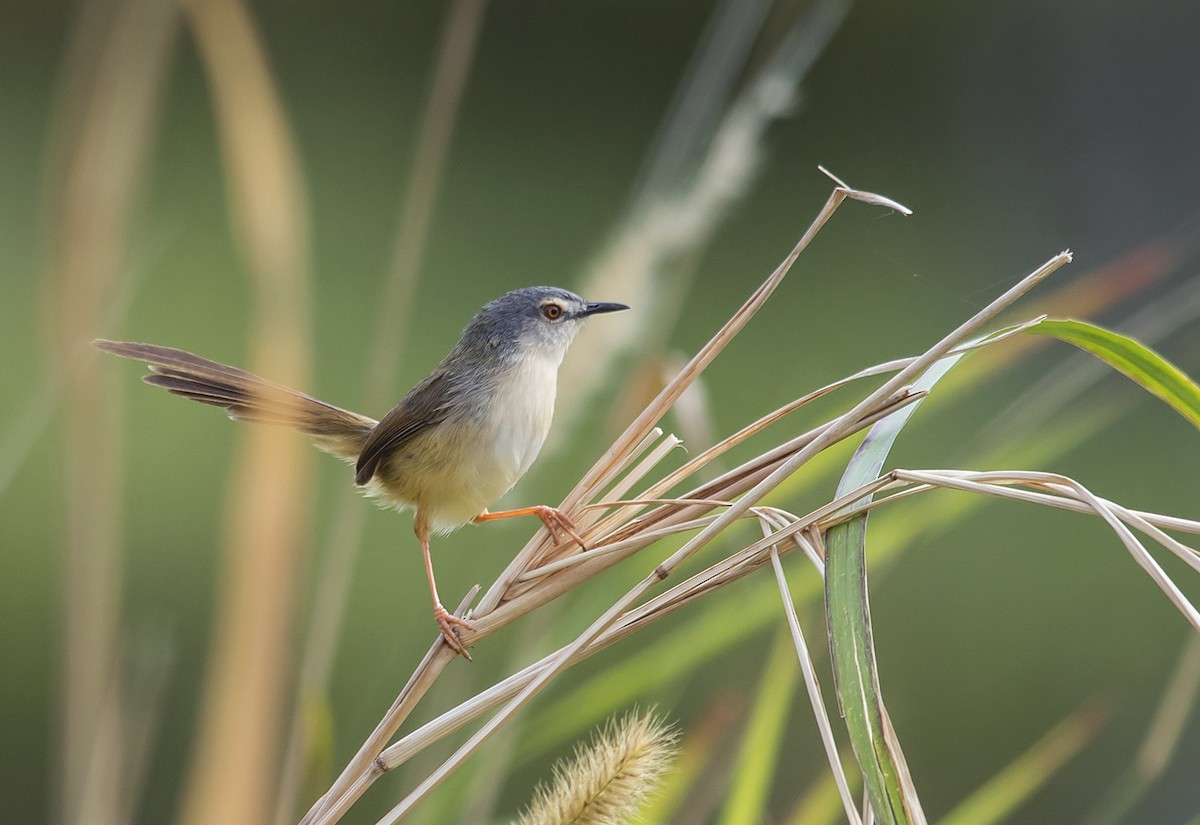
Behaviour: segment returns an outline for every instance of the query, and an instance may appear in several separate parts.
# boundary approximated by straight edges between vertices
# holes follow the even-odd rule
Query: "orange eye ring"
[[[541,311],[544,317],[551,321],[558,320],[564,313],[563,307],[558,303],[548,302],[541,307]]]

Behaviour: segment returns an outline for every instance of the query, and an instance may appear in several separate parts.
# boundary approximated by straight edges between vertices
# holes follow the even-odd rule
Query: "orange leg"
[[[499,519],[524,516],[535,516],[540,519],[552,536],[557,539],[560,530],[568,535],[585,550],[587,549],[585,542],[580,536],[571,520],[566,515],[556,508],[545,505],[538,505],[529,507],[495,512],[484,511],[474,518],[473,522],[478,523]]]
[[[414,520],[414,530],[420,542],[434,607],[434,616],[444,639],[450,648],[470,661],[471,657],[458,635],[454,627],[472,628],[468,622],[451,614],[441,603],[436,586],[429,545],[429,529],[424,520],[419,517]]]

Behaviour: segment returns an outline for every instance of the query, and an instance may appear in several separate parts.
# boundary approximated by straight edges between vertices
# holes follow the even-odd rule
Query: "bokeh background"
[[[625,301],[652,315],[647,347],[624,356],[581,426],[510,497],[511,502],[556,501],[612,437],[632,380],[650,358],[693,353],[791,248],[831,189],[816,165],[913,208],[913,218],[855,204],[845,206],[750,327],[706,374],[707,418],[719,436],[811,388],[870,364],[920,351],[1061,248],[1077,257],[1043,292],[1075,283],[1080,314],[1118,328],[1139,316],[1160,351],[1192,375],[1200,374],[1200,325],[1185,307],[1194,296],[1200,168],[1200,5],[1173,1],[852,4],[836,20],[784,112],[764,123],[744,179],[714,220],[712,233],[638,292],[621,279],[592,299]],[[219,565],[240,431],[220,415],[140,386],[138,368],[82,355],[79,343],[98,336],[162,342],[246,366],[262,329],[256,298],[289,302],[256,282],[195,22],[204,15],[143,4],[7,1],[0,30],[0,438],[0,528],[3,677],[0,681],[0,794],[6,822],[60,821],[73,810],[64,799],[64,702],[73,530],[69,467],[121,458],[95,474],[116,514],[113,665],[138,703],[139,673],[155,673],[128,820],[155,824],[179,817],[189,776],[222,581]],[[1078,822],[1133,760],[1190,631],[1107,531],[1083,518],[995,503],[944,530],[933,524],[871,590],[884,692],[928,815],[935,821],[1082,703],[1097,700],[1108,720],[1092,741],[1013,815],[1017,822]],[[390,399],[427,372],[480,304],[511,288],[541,282],[578,288],[630,216],[655,168],[649,158],[699,45],[728,6],[675,2],[493,3],[484,8],[412,292],[394,331],[403,348]],[[294,332],[312,351],[305,389],[356,410],[370,398],[368,361],[448,9],[431,2],[334,4],[258,2],[248,7],[279,96],[306,195],[309,322]],[[898,467],[980,466],[1028,466],[1065,472],[1123,504],[1200,519],[1200,436],[1181,418],[1119,377],[1104,378],[1034,422],[1003,433],[995,413],[1079,370],[1064,347],[1048,348],[944,406],[930,398],[896,448]],[[409,519],[365,506],[365,529],[324,711],[328,722],[326,784],[384,710],[431,639],[428,605]],[[673,683],[640,697],[686,728],[720,695],[746,712],[774,632],[765,627]],[[333,516],[349,482],[345,466],[317,455],[295,545],[295,624],[282,629],[284,667],[295,667]],[[530,533],[528,524],[466,529],[434,546],[446,601],[491,580]],[[1169,766],[1124,822],[1190,823],[1199,813],[1200,720],[1188,720]],[[765,821],[783,821],[822,765],[804,697],[797,692]],[[794,23],[811,19],[812,7],[784,2],[764,14],[760,34],[709,101],[718,111],[752,85]],[[98,47],[121,16],[160,24],[159,35],[131,29],[124,47],[160,49],[161,76],[89,98],[115,51]],[[142,136],[116,134],[132,157],[80,159],[78,135],[96,98],[133,110],[152,96]],[[63,226],[102,233],[115,227],[114,281],[85,295],[71,287]],[[490,682],[509,662],[524,661],[532,631],[515,629],[486,641],[473,668],[454,673],[444,704]],[[63,220],[71,170],[98,168],[132,181],[127,200]],[[94,452],[62,409],[87,410],[86,387],[103,387],[94,410],[120,442]],[[539,755],[502,782],[493,816],[509,817],[550,763]],[[547,693],[547,704],[646,642],[635,638],[580,668]],[[602,595],[549,618],[537,644],[564,643]],[[371,823],[399,797],[405,779],[374,790],[346,821]],[[464,821],[446,794],[428,803],[426,821]],[[669,185],[683,190],[695,170],[685,152]],[[1180,564],[1164,561],[1194,598],[1200,591]],[[707,608],[703,602],[673,616],[659,636]],[[822,479],[803,496],[828,494],[834,479]],[[749,583],[714,599],[749,598]],[[723,748],[735,749],[736,712]]]

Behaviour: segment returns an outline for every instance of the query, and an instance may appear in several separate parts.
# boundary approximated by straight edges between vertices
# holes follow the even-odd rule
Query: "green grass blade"
[[[867,516],[863,515],[829,530],[826,537],[826,610],[836,691],[851,742],[877,820],[888,825],[924,822],[924,817],[911,782],[902,753],[882,701],[873,646],[867,588],[865,549]],[[837,495],[848,493],[878,476],[895,440],[920,401],[879,422],[870,431],[851,460],[839,484]],[[917,391],[931,388],[961,359],[961,355],[940,360],[913,386]]]
[[[787,722],[799,674],[792,637],[784,625],[778,633],[762,678],[761,685],[740,748],[719,825],[754,825],[770,820],[765,811],[778,760],[778,753]]]
[[[1031,334],[1049,335],[1071,344],[1089,353],[1118,371],[1167,403],[1195,426],[1200,428],[1200,387],[1181,370],[1150,348],[1131,338],[1085,322],[1069,320],[1044,320],[1026,331]]]

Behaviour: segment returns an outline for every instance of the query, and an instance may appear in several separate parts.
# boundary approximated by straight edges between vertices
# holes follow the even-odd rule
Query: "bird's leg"
[[[471,628],[470,623],[453,615],[442,605],[438,593],[432,563],[429,544],[429,529],[424,520],[418,517],[414,523],[414,530],[420,543],[434,607],[434,617],[446,642],[450,648],[470,661],[471,657],[458,635],[455,627]]]
[[[582,548],[586,550],[587,546],[569,517],[556,508],[545,505],[537,505],[529,507],[495,512],[490,512],[486,509],[474,518],[473,522],[478,523],[499,519],[524,516],[535,516],[540,519],[552,536],[557,540],[559,531],[564,532]]]

